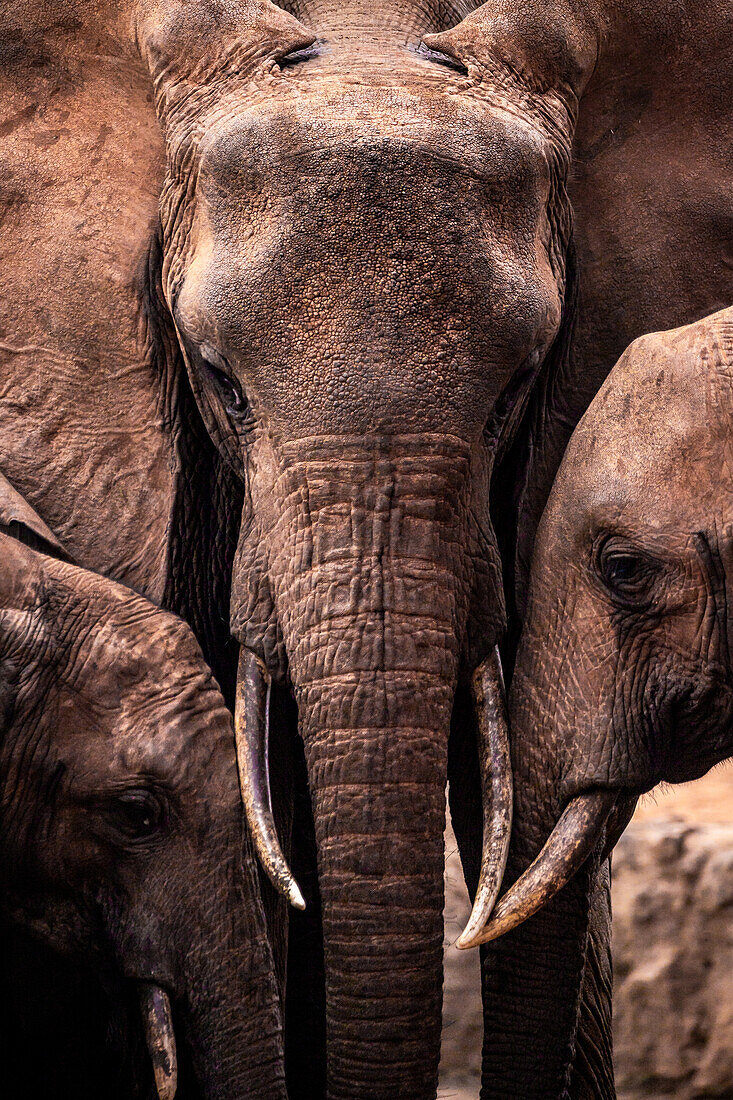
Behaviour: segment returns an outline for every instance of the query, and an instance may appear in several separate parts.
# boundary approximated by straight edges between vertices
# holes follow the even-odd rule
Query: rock
[[[691,825],[687,822],[661,819],[632,824],[620,841],[613,858],[614,950],[615,979],[614,1032],[618,1096],[623,1100],[647,1098],[685,1100],[703,1097],[733,1097],[733,825]]]
[[[445,973],[440,1083],[439,1100],[477,1100],[480,1084],[483,1025],[481,1007],[479,956],[478,950],[460,951],[453,946],[468,920],[470,907],[454,836],[450,830],[446,833],[445,911]]]
[[[700,1100],[704,1098],[733,1098],[733,767],[711,773],[700,782],[668,790],[643,804],[614,852],[613,867],[616,1074],[619,1100]],[[479,1091],[482,1030],[478,952],[459,952],[452,946],[465,923],[470,909],[453,835],[446,834],[446,937],[444,1023],[440,1100],[476,1100]]]

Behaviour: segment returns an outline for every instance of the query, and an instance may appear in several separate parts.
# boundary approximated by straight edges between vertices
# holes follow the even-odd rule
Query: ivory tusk
[[[277,835],[272,808],[268,762],[270,681],[255,655],[243,647],[240,653],[236,691],[235,732],[238,769],[246,819],[258,857],[264,870],[275,887],[297,909],[305,909],[305,901],[283,855]]]
[[[174,1100],[177,1088],[177,1059],[175,1035],[173,1025],[170,1001],[167,993],[160,986],[146,982],[139,985],[139,996],[146,1041],[152,1062],[156,1087],[159,1100]]]
[[[573,798],[564,811],[539,855],[497,905],[490,921],[475,940],[476,944],[487,943],[513,929],[535,913],[570,881],[586,860],[598,842],[600,835],[617,800],[618,791],[606,789],[596,789]]]
[[[513,805],[513,788],[507,712],[502,667],[498,646],[493,651],[476,671],[472,683],[479,733],[479,759],[482,789],[483,822],[482,858],[478,885],[470,918],[456,945],[459,949],[466,949],[481,942],[478,937],[491,915],[505,872],[511,834]]]

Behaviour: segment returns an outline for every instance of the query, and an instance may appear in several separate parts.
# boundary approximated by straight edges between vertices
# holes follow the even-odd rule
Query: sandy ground
[[[733,762],[729,761],[713,770],[700,780],[691,783],[659,788],[643,798],[638,806],[633,821],[642,821],[666,818],[693,822],[697,824],[733,824]]]
[[[443,1100],[476,1100],[479,1091],[480,1071],[480,1049],[482,1036],[478,963],[478,952],[460,952],[453,946],[467,919],[470,908],[452,831],[448,830],[446,837],[445,982],[443,1044],[439,1097]],[[657,789],[641,801],[634,817],[634,822],[671,820],[716,825],[733,824],[733,764],[729,763],[715,769],[702,779],[693,783]]]

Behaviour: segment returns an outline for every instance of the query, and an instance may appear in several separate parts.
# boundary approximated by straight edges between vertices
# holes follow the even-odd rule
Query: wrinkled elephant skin
[[[251,849],[244,836],[230,714],[187,626],[121,586],[42,553],[0,532],[0,874],[3,890],[3,917],[52,947],[138,986],[160,1097],[171,1100],[175,1092],[176,1045],[169,1010],[196,1074],[200,1095],[213,1098],[285,1097],[279,998]],[[21,531],[27,541],[48,545],[49,532],[14,509],[8,527]],[[21,1087],[10,1051],[0,1073],[10,1094]],[[0,514],[9,498],[0,479]]]
[[[476,63],[467,43],[514,53],[513,42],[472,25],[430,43],[440,53],[416,52],[420,34],[450,25],[419,5],[409,18],[399,5],[378,18],[365,6],[302,5],[302,23],[268,2],[229,6],[160,3],[140,10],[139,33],[166,138],[168,173],[162,195],[163,291],[178,332],[192,384],[212,437],[246,482],[247,494],[233,581],[231,626],[269,678],[293,683],[313,798],[325,943],[329,1098],[428,1097],[435,1095],[440,1034],[443,828],[448,736],[457,682],[485,658],[504,631],[504,610],[496,543],[488,510],[488,487],[501,422],[484,431],[503,390],[513,388],[508,410],[531,381],[561,325],[568,221],[564,190],[577,73],[539,51],[527,86],[503,66],[500,77],[465,78]],[[517,37],[529,16],[518,13]]]
[[[622,356],[573,434],[540,525],[532,565],[528,610],[510,697],[514,742],[513,766],[519,781],[510,869],[514,879],[548,842],[537,862],[501,901],[484,933],[486,940],[516,926],[545,900],[549,904],[513,936],[520,951],[524,935],[553,937],[564,927],[563,950],[567,959],[584,950],[582,914],[599,854],[610,850],[626,824],[638,796],[662,782],[693,780],[733,753],[733,675],[730,662],[733,567],[733,310],[727,309],[686,327],[638,338]]]
[[[713,309],[729,279],[724,241],[719,134],[731,115],[723,61],[731,36],[723,3],[473,0],[288,0],[279,7],[264,0],[67,0],[61,9],[42,0],[19,0],[0,11],[2,135],[8,151],[0,228],[0,463],[81,564],[122,581],[188,619],[226,691],[234,695],[228,608],[235,541],[231,620],[255,694],[238,691],[239,758],[255,845],[274,849],[266,780],[267,698],[297,699],[302,747],[287,721],[282,743],[305,755],[314,810],[325,937],[330,1098],[434,1097],[439,1039],[443,792],[448,768],[456,831],[472,889],[481,863],[481,808],[475,734],[492,722],[462,701],[482,678],[505,627],[505,589],[515,624],[521,616],[529,550],[568,433],[611,363],[659,301],[691,318]],[[523,968],[504,947],[484,956],[484,1096],[556,1096],[564,1085],[586,955],[577,951],[571,975],[553,937],[527,943]],[[581,1064],[598,1055],[600,1079],[610,1080],[609,1021],[591,1003]],[[580,214],[579,257],[592,277],[580,314],[582,354],[574,358],[577,279],[568,185]],[[693,240],[721,251],[692,288],[677,270]],[[568,176],[580,100],[583,170]],[[670,264],[669,195],[678,203],[678,254]],[[282,859],[262,864],[299,901]],[[534,978],[536,961],[558,963],[544,990]],[[590,930],[604,959],[604,930]],[[662,188],[653,215],[646,197]]]

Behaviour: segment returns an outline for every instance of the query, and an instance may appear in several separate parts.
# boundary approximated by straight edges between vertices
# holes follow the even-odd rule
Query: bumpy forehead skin
[[[712,523],[726,527],[733,519],[733,312],[728,309],[701,322],[676,330],[644,336],[633,343],[619,361],[573,435],[554,488],[550,510],[569,519],[573,527],[616,522],[628,524],[637,529],[693,531]]]
[[[51,670],[56,708],[52,733],[55,752],[69,767],[70,780],[81,789],[103,788],[138,775],[155,776],[179,790],[196,775],[200,783],[209,770],[208,760],[234,758],[233,731],[226,707],[191,631],[184,623],[111,581],[50,558],[44,561],[46,591],[54,595],[55,664]]]

